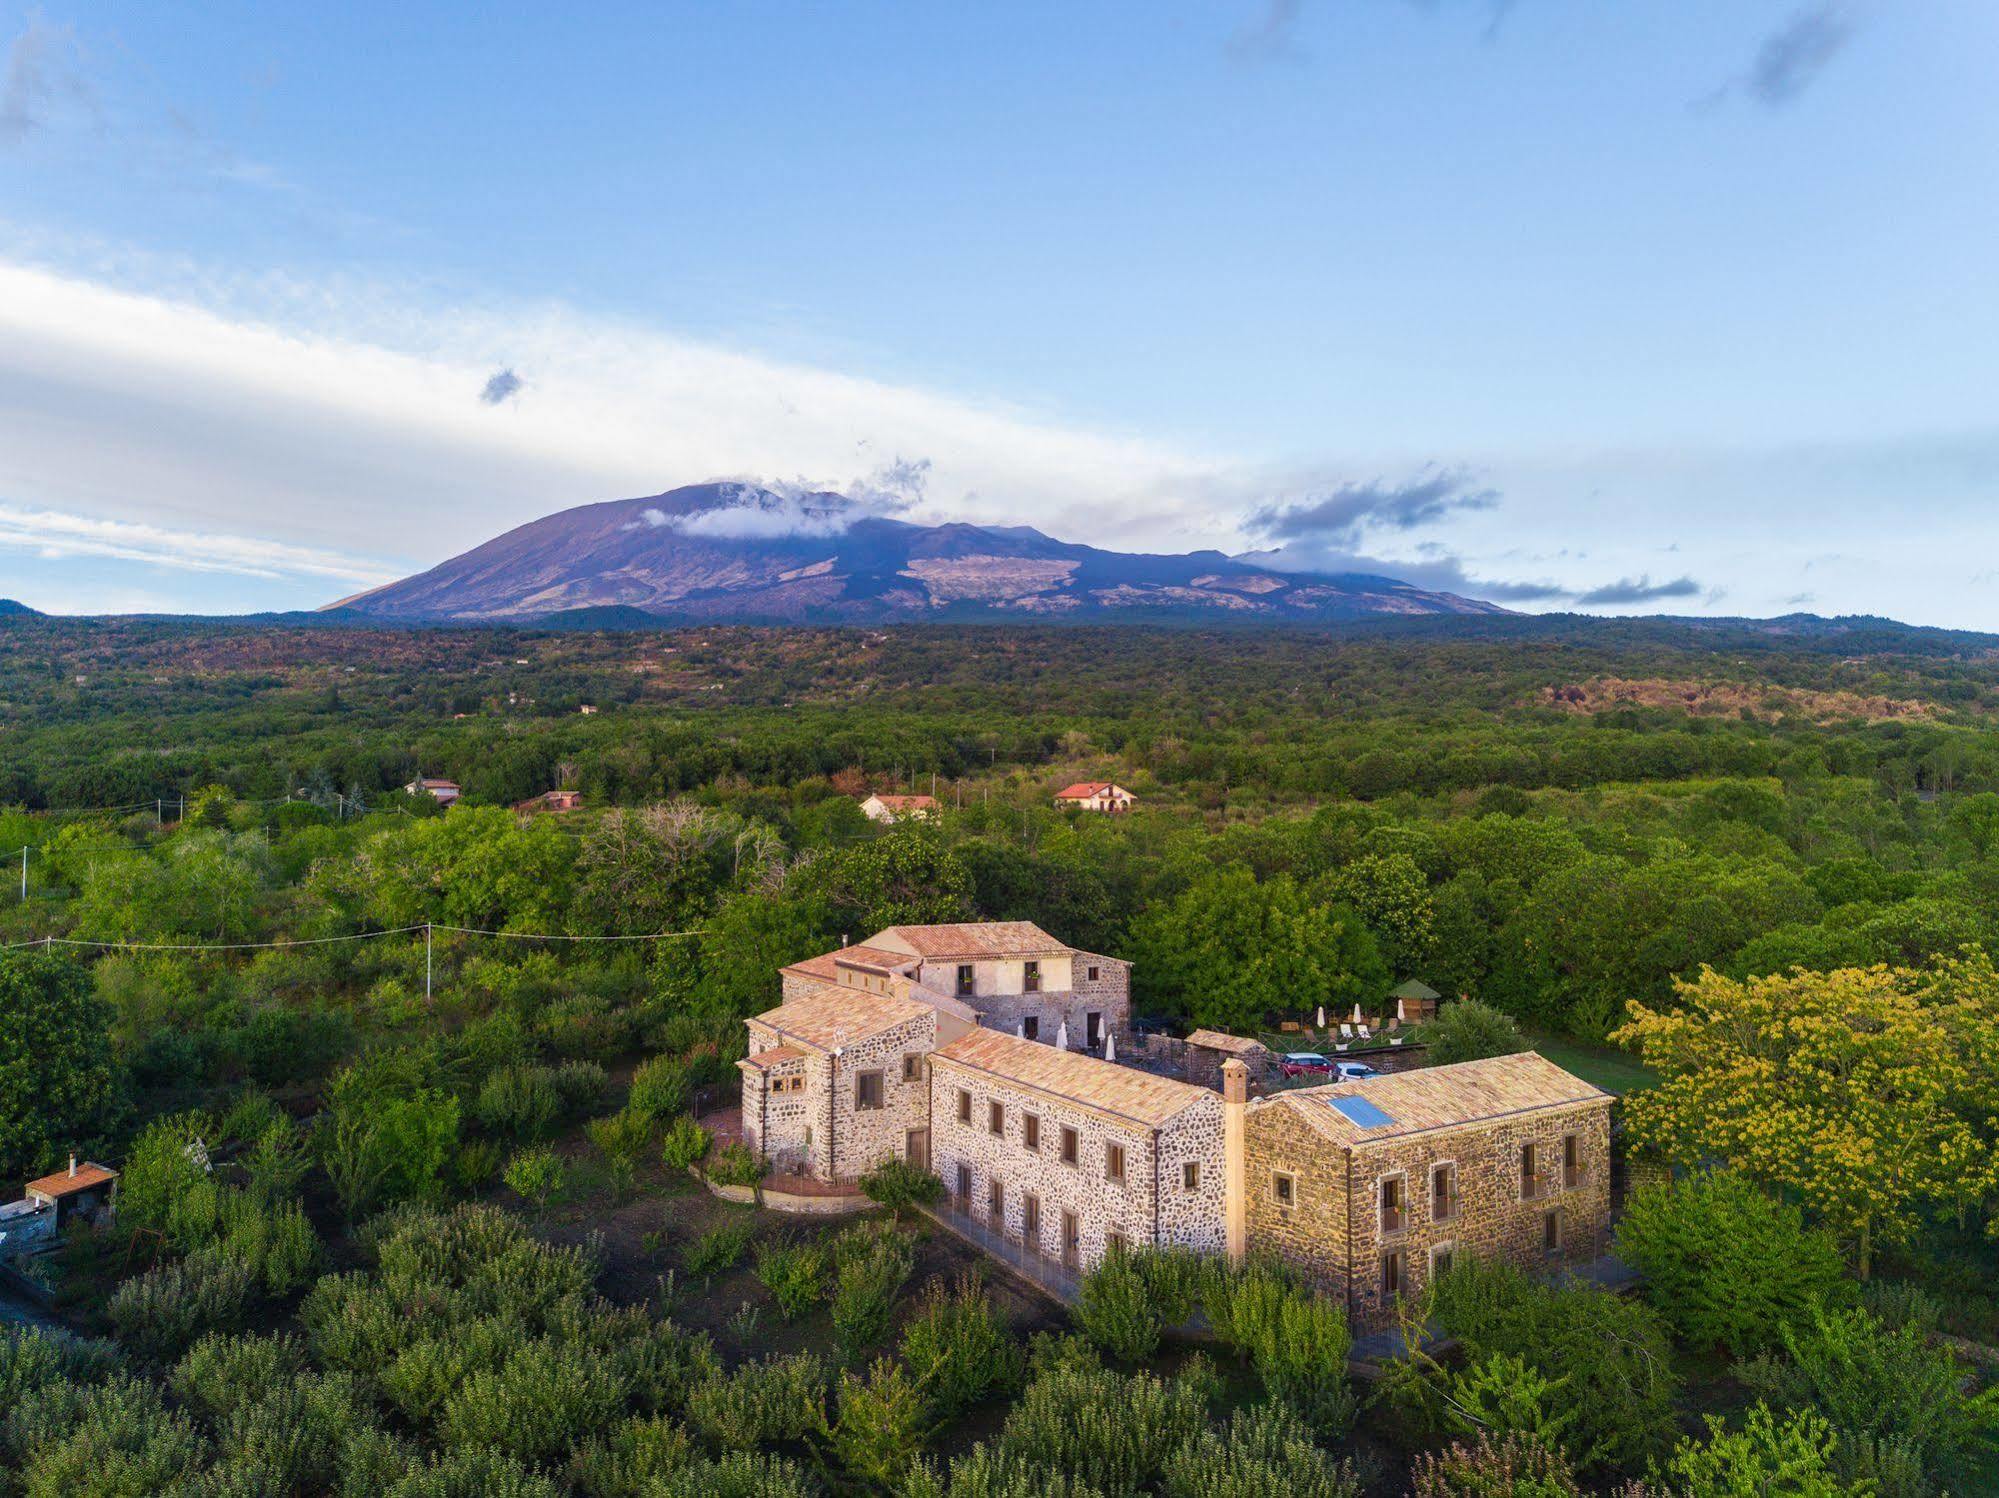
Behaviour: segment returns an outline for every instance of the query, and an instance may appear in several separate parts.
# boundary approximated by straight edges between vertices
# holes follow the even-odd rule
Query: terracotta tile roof
[[[1069,954],[1073,950],[1030,921],[1011,921],[925,925],[903,925],[886,928],[869,939],[869,946],[903,949],[925,959],[1027,957]]]
[[[1219,1096],[1212,1091],[991,1029],[978,1029],[934,1051],[931,1060],[1000,1078],[1022,1088],[1102,1114],[1149,1127],[1164,1124],[1193,1104]]]
[[[788,1044],[781,1044],[742,1058],[738,1065],[752,1067],[762,1070],[790,1060],[803,1058],[805,1052],[798,1047]]]
[[[59,1198],[117,1180],[118,1172],[94,1163],[80,1162],[74,1172],[60,1171],[28,1183],[24,1194],[37,1194],[51,1198]]]
[[[1587,1102],[1609,1101],[1611,1096],[1532,1052],[1389,1074],[1363,1081],[1336,1083],[1278,1093],[1261,1105],[1291,1107],[1327,1138],[1344,1145],[1361,1145]],[[1332,1106],[1339,1099],[1356,1099],[1362,1120],[1378,1112],[1387,1121],[1368,1125]]]
[[[1236,1036],[1223,1032],[1207,1029],[1200,1029],[1187,1036],[1186,1044],[1236,1054],[1267,1053],[1267,1047],[1254,1038]]]
[[[917,961],[915,954],[887,949],[867,944],[859,944],[836,950],[789,965],[783,971],[813,977],[829,983],[837,981],[839,965],[864,967],[874,971],[900,972]]]
[[[761,1023],[780,1033],[782,1041],[811,1050],[825,1051],[852,1044],[907,1021],[936,1013],[933,1006],[897,996],[829,984],[755,1017]]]
[[[1087,799],[1106,792],[1114,791],[1120,789],[1112,782],[1080,782],[1070,785],[1055,793],[1056,799]]]

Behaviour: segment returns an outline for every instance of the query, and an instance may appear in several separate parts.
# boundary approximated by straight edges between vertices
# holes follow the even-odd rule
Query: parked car
[[[1362,1081],[1382,1076],[1381,1072],[1365,1063],[1354,1061],[1338,1061],[1334,1068],[1337,1080],[1344,1081]]]
[[[1331,1075],[1334,1066],[1324,1055],[1314,1052],[1294,1052],[1284,1054],[1281,1058],[1281,1065],[1284,1077],[1294,1077],[1304,1075]]]

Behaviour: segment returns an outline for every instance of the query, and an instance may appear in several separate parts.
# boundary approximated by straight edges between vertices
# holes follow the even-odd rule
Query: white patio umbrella
[[[1317,1010],[1315,1028],[1322,1030],[1326,1028],[1326,1012],[1322,1003]]]
[[[1357,1025],[1361,1023],[1362,1017],[1361,1006],[1356,1002],[1352,1011],[1350,1022]]]
[[[1018,1022],[1017,1029],[1017,1038],[1026,1038],[1026,1032],[1025,1019],[1023,1018]]]
[[[1116,1061],[1116,1052],[1114,1031],[1107,1031],[1105,1036],[1104,1051],[1104,1060],[1109,1061]]]
[[[1055,1044],[1058,1049],[1067,1050],[1069,1045],[1066,1020],[1063,1020],[1058,1026]]]

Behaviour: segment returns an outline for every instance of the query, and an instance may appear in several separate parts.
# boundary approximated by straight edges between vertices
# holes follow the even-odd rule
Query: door
[[[1031,1194],[1025,1194],[1022,1203],[1022,1235],[1025,1246],[1032,1252],[1039,1254],[1041,1250],[1038,1196]]]
[[[957,1204],[960,1211],[970,1214],[972,1205],[973,1176],[971,1167],[965,1163],[959,1163],[956,1170],[957,1195]]]
[[[1092,1050],[1102,1045],[1103,1036],[1102,1014],[1098,1012],[1089,1012],[1086,1016],[1086,1046]]]
[[[989,1217],[992,1228],[997,1232],[1004,1232],[1004,1212],[1005,1204],[1003,1182],[995,1176],[990,1183]]]
[[[906,1131],[905,1142],[905,1159],[910,1165],[923,1170],[929,1170],[928,1139],[928,1128],[918,1128]]]
[[[1079,1268],[1080,1252],[1080,1231],[1078,1218],[1074,1212],[1065,1209],[1061,1215],[1061,1260],[1065,1268],[1073,1270]]]

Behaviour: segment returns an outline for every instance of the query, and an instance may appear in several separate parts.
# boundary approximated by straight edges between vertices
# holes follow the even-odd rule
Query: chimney
[[[77,1175],[77,1160],[75,1154],[71,1153],[69,1157],[68,1170],[68,1175],[73,1178]]]
[[[1224,1108],[1224,1191],[1226,1252],[1230,1263],[1241,1266],[1246,1256],[1247,1194],[1246,1130],[1249,1072],[1242,1059],[1231,1057],[1223,1063],[1221,1070]]]

